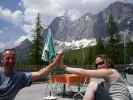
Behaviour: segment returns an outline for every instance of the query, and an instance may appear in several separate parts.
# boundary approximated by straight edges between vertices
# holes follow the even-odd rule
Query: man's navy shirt
[[[24,72],[13,72],[11,76],[9,77],[5,76],[4,72],[1,70],[0,71],[0,100],[14,100],[16,95],[20,89],[21,89],[27,86],[30,86],[32,82],[32,76],[31,72],[26,73]]]

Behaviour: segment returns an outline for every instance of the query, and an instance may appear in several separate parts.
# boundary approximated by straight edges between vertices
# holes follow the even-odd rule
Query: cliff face
[[[88,39],[98,37],[103,37],[103,38],[107,36],[108,35],[107,32],[106,28],[107,24],[107,20],[109,15],[112,14],[112,15],[117,23],[120,32],[121,31],[126,31],[124,30],[129,29],[129,33],[133,33],[133,5],[125,3],[119,2],[115,2],[105,9],[99,13],[95,15],[93,15],[89,13],[84,14],[84,15],[77,20],[73,21],[71,21],[68,17],[64,16],[55,18],[52,22],[49,27],[51,28],[52,32],[54,35],[54,39],[64,41],[80,40],[85,38]]]

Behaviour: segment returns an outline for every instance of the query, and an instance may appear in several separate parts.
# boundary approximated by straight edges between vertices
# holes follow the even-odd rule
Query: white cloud
[[[0,30],[0,36],[3,32],[3,30]]]
[[[33,39],[33,38],[31,34],[27,34],[29,35],[20,36],[14,43],[14,46],[18,46],[18,45],[22,43],[20,42],[22,42],[26,39],[30,40],[31,42]]]
[[[1,49],[5,48],[6,44],[2,42],[0,42],[0,49]]]
[[[35,16],[36,18],[38,11],[41,14],[42,20],[44,24],[48,25],[54,18],[58,16],[62,16],[67,10],[68,12],[68,14],[71,19],[74,20],[78,18],[83,15],[83,14],[87,12],[94,13],[94,14],[97,13],[105,8],[110,4],[116,1],[126,1],[124,0],[21,0],[22,3],[24,8],[25,8],[24,15],[24,19],[25,25],[23,25],[25,30],[28,32],[30,31],[33,26],[33,25],[35,22]]]
[[[16,46],[12,43],[14,42],[10,40],[11,41],[3,41],[5,42],[1,41],[0,42],[0,52],[4,50],[5,49],[12,48]]]
[[[23,13],[19,10],[17,10],[13,12],[9,9],[0,7],[0,18],[2,18],[10,22],[11,22],[16,25],[21,24],[23,21]]]
[[[25,24],[24,23],[23,28],[25,31],[26,32],[30,34],[32,33],[34,26],[35,25],[29,24]]]
[[[21,1],[17,4],[21,7],[23,7],[23,5]]]
[[[23,36],[19,37],[14,43],[14,46],[18,46],[20,43],[26,39],[27,39],[27,36]]]

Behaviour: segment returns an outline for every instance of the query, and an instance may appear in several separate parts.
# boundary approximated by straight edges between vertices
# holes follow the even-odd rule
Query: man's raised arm
[[[62,54],[62,52],[58,52],[54,61],[44,68],[43,68],[36,72],[32,72],[32,81],[35,81],[41,78],[46,76],[53,68],[55,66],[59,64],[61,60]]]

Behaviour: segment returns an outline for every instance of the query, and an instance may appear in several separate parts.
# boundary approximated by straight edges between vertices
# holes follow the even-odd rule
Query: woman
[[[89,86],[88,84],[87,90],[83,99],[84,100],[97,100],[95,99],[102,100],[130,100],[130,96],[127,86],[126,81],[125,83],[121,76],[119,72],[115,69],[114,68],[113,63],[112,65],[111,59],[110,59],[105,55],[101,55],[97,56],[95,61],[96,65],[96,67],[99,69],[95,70],[89,70],[88,68],[88,70],[80,68],[73,68],[69,67],[66,65],[61,64],[59,65],[67,71],[71,73],[73,73],[87,76],[91,78],[100,78],[104,79],[104,83],[103,81],[102,84],[98,85],[97,82],[93,81],[90,81]]]

